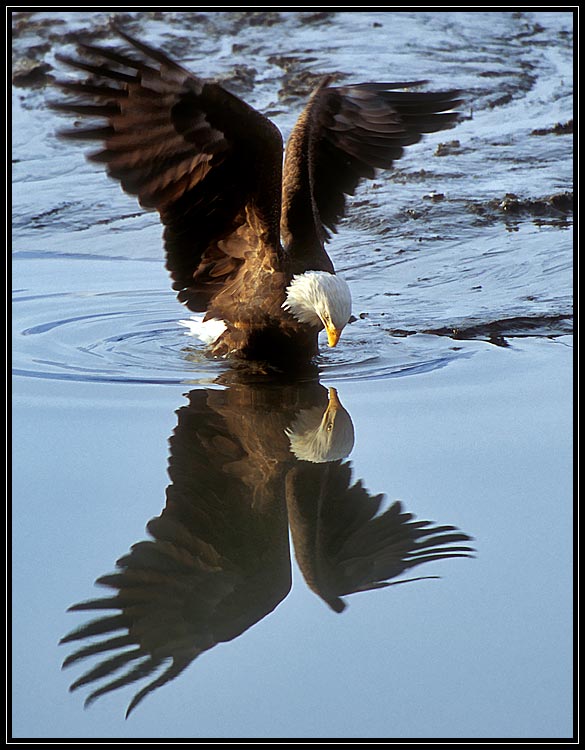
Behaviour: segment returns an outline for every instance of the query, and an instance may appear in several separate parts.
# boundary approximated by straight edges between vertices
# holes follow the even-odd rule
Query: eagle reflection
[[[197,656],[219,643],[232,640],[270,613],[287,596],[291,587],[291,565],[288,530],[290,526],[297,561],[309,587],[337,613],[345,608],[342,596],[391,585],[394,578],[420,564],[437,559],[471,556],[470,537],[451,526],[437,526],[428,521],[414,521],[398,501],[381,513],[382,495],[370,495],[360,481],[353,482],[350,464],[343,461],[354,445],[353,424],[334,391],[318,383],[272,384],[237,382],[221,389],[196,389],[188,393],[188,404],[177,410],[178,422],[170,441],[169,483],[164,511],[146,525],[151,539],[134,544],[128,554],[116,561],[117,571],[97,580],[113,594],[71,606],[71,610],[109,610],[115,612],[89,621],[63,638],[62,643],[82,641],[86,644],[66,658],[64,666],[98,654],[99,662],[71,685],[71,691],[87,684],[94,687],[85,705],[106,693],[133,683],[143,685],[131,701],[126,716],[149,693],[178,676]]]

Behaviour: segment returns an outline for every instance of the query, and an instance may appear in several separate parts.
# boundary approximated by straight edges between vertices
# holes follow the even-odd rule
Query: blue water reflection
[[[288,530],[289,526],[297,562],[308,586],[337,613],[346,609],[342,597],[418,578],[392,580],[426,562],[471,555],[470,537],[453,527],[416,519],[397,501],[381,512],[383,494],[371,495],[345,460],[355,443],[353,425],[334,388],[327,389],[317,381],[292,384],[235,382],[232,374],[228,388],[191,390],[187,404],[177,411],[178,424],[170,441],[169,484],[164,512],[147,524],[152,540],[138,542],[117,563],[117,572],[100,577],[97,583],[111,590],[106,596],[76,604],[72,611],[115,610],[79,627],[63,639],[64,643],[81,641],[83,645],[65,659],[65,666],[98,655],[99,662],[73,682],[72,690],[89,684],[92,689],[86,704],[111,691],[133,683],[141,686],[128,707],[129,714],[147,694],[178,676],[196,657],[222,642],[232,640],[269,614],[289,593],[292,581]]]

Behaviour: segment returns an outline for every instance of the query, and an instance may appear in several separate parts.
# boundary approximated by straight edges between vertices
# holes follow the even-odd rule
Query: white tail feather
[[[180,320],[179,324],[184,326],[189,329],[185,335],[192,335],[197,337],[204,343],[209,344],[214,343],[227,328],[225,322],[219,319],[211,319],[204,321],[203,316],[192,316],[190,319]]]

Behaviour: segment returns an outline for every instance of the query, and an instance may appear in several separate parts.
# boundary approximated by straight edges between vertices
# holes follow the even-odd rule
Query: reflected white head
[[[328,395],[328,406],[324,412],[321,406],[300,411],[291,426],[284,431],[289,439],[291,452],[300,460],[316,463],[324,463],[346,458],[350,453],[354,444],[354,428],[350,415],[341,404],[335,388],[330,387]]]
[[[348,322],[351,315],[351,294],[348,284],[338,276],[324,271],[308,271],[302,274],[294,276],[291,283],[287,289],[286,299],[282,306],[300,322],[319,327],[324,326],[327,334],[329,347],[334,347],[337,343],[343,329]]]

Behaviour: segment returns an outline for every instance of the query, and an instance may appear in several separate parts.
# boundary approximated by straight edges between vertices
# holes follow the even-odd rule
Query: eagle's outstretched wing
[[[101,142],[101,149],[88,158],[105,164],[108,174],[145,207],[158,210],[163,226],[168,268],[180,300],[193,310],[230,320],[223,308],[220,296],[235,303],[249,299],[253,293],[257,266],[280,267],[280,206],[282,166],[282,138],[278,129],[265,117],[217,84],[202,80],[155,49],[118,30],[138,54],[122,53],[109,48],[80,43],[81,60],[60,54],[57,59],[88,75],[83,80],[59,82],[60,87],[68,94],[67,101],[53,103],[58,110],[99,121],[95,126],[72,128],[61,133],[63,137]]]
[[[309,269],[332,271],[334,267],[322,247],[345,213],[347,195],[352,195],[361,180],[375,178],[376,168],[388,169],[403,155],[404,147],[420,141],[424,134],[450,127],[459,116],[450,111],[459,104],[458,91],[422,92],[399,90],[420,85],[427,81],[383,83],[368,83],[330,87],[326,78],[313,94],[290,135],[286,148],[283,189],[282,232],[285,248],[293,260],[296,273]]]

